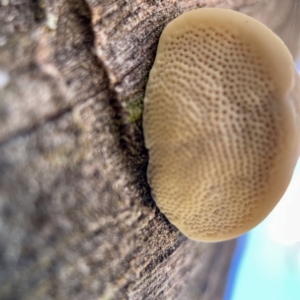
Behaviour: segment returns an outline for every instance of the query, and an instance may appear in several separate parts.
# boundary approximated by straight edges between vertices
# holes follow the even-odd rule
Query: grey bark
[[[258,18],[282,37],[295,57],[299,50],[300,9],[294,1],[266,0],[155,1],[151,0],[114,1],[88,0],[0,0],[0,219],[0,299],[184,299],[222,299],[229,264],[235,241],[219,244],[207,244],[191,241],[180,234],[157,209],[151,197],[146,177],[147,153],[144,147],[141,123],[143,95],[148,74],[154,59],[159,36],[167,23],[185,11],[206,6],[232,8]]]

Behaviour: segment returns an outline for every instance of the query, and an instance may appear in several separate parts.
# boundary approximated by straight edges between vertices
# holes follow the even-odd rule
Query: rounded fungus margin
[[[147,84],[144,102],[143,127],[146,147],[149,151],[149,163],[147,173],[152,195],[161,212],[185,235],[196,240],[212,242],[230,239],[241,235],[261,222],[273,209],[284,193],[290,181],[299,154],[300,136],[299,130],[300,100],[295,88],[295,70],[292,58],[286,46],[271,30],[251,17],[231,10],[212,8],[205,8],[185,13],[168,24],[161,35],[154,64]]]

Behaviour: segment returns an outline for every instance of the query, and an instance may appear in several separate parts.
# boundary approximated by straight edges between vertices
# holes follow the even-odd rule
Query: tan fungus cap
[[[281,198],[290,181],[299,152],[300,137],[299,132],[299,95],[295,91],[294,79],[296,75],[291,55],[281,40],[271,31],[261,23],[243,14],[229,10],[205,8],[185,13],[173,21],[166,27],[161,36],[154,65],[150,73],[144,104],[143,124],[146,146],[149,150],[148,178],[153,197],[162,213],[187,236],[193,239],[203,241],[220,241],[236,237],[253,228],[267,216]]]

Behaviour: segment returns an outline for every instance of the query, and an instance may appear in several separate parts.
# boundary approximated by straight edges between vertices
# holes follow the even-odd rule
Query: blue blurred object
[[[285,194],[279,203],[268,217],[259,225],[251,231],[238,239],[237,247],[233,256],[227,282],[224,298],[224,300],[300,300],[300,160],[299,160],[294,172],[291,183]],[[300,74],[300,58],[295,64]]]
[[[245,235],[239,238],[236,250],[234,254],[230,269],[225,293],[224,300],[299,300],[300,296],[300,222],[299,214],[300,210],[300,161],[299,161],[294,173],[292,181],[286,193],[280,202],[269,216],[261,224]]]
[[[237,239],[237,243],[236,247],[231,264],[228,276],[226,288],[224,298],[225,300],[229,300],[232,299],[232,296],[234,289],[235,282],[238,275],[239,267],[244,254],[245,249],[247,245],[247,239],[248,235],[244,233],[244,235]]]
[[[300,73],[300,59],[298,59],[298,61],[296,63],[296,67],[299,73]]]

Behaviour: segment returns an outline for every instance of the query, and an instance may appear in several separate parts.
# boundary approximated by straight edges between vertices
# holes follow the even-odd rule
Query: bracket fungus
[[[268,215],[283,195],[290,181],[299,154],[300,136],[299,127],[300,105],[298,80],[291,55],[282,41],[268,28],[254,19],[243,14],[225,9],[205,8],[185,13],[168,24],[161,35],[155,60],[146,89],[144,103],[143,126],[146,146],[149,151],[149,163],[147,173],[152,195],[161,212],[185,235],[196,240],[213,242],[234,238],[253,228]]]

